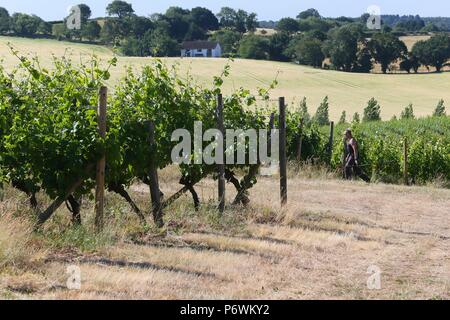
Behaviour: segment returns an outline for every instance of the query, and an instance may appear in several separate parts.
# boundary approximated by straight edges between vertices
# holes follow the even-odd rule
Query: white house
[[[222,56],[222,48],[218,42],[202,41],[187,41],[182,43],[181,56],[184,57],[213,57],[217,58]]]

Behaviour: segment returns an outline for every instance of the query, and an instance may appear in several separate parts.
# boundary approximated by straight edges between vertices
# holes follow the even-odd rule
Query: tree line
[[[266,29],[256,33],[259,23],[256,14],[225,7],[216,15],[207,8],[197,7],[190,10],[177,7],[169,7],[165,13],[156,13],[147,17],[136,15],[132,5],[124,1],[115,0],[106,7],[107,18],[91,19],[91,9],[86,4],[80,4],[82,30],[71,30],[66,27],[67,16],[63,22],[49,23],[34,15],[15,13],[11,17],[6,9],[0,7],[0,34],[13,34],[27,37],[43,35],[52,36],[62,40],[92,41],[116,47],[126,56],[180,56],[180,45],[183,41],[202,40],[216,41],[221,44],[224,56],[232,56],[250,59],[261,59],[279,61],[290,61],[315,67],[342,71],[367,73],[374,69],[375,63],[379,64],[383,73],[400,69],[407,72],[418,72],[420,67],[435,68],[439,73],[450,58],[450,40],[447,34],[438,32],[439,28],[431,22],[426,23],[420,16],[383,16],[382,29],[375,32],[367,29],[366,22],[370,15],[366,14],[357,19],[348,17],[328,18],[322,17],[316,9],[309,9],[299,13],[296,18],[284,18],[274,24],[277,31],[270,35]],[[400,32],[416,32],[418,31],[435,32],[431,39],[417,42],[410,52],[398,36]]]
[[[343,111],[339,120],[338,124],[344,124],[353,123],[357,124],[362,122],[366,123],[367,122],[382,121],[381,112],[381,107],[379,103],[375,98],[371,98],[367,103],[367,104],[364,108],[362,116],[357,111],[352,118],[348,118],[347,112]],[[316,112],[312,117],[310,113],[309,114],[306,96],[301,101],[298,109],[299,113],[305,124],[314,123],[320,126],[327,126],[331,123],[329,115],[329,98],[327,95],[320,104]],[[399,116],[393,116],[391,120],[417,119],[414,113],[414,108],[412,103],[409,103],[404,109]],[[447,117],[446,111],[445,102],[442,98],[438,102],[433,112],[432,117]]]

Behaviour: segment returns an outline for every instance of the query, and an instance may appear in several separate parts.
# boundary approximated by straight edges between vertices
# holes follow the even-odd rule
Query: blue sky
[[[191,8],[197,6],[207,7],[216,13],[224,6],[229,6],[235,8],[240,8],[257,13],[260,20],[274,20],[288,16],[296,16],[298,12],[313,7],[318,9],[323,16],[335,17],[344,15],[357,17],[365,12],[370,5],[378,5],[382,10],[382,14],[419,14],[423,16],[450,16],[450,1],[438,0],[430,0],[426,1],[420,0],[373,0],[369,1],[363,0],[277,0],[273,1],[263,0],[142,0],[128,0],[139,15],[146,15],[157,12],[164,12],[169,6],[180,6],[186,8]],[[21,12],[36,14],[47,20],[57,20],[66,16],[68,6],[82,2],[88,4],[93,11],[93,16],[105,16],[105,6],[113,0],[4,0],[0,0],[0,7],[5,7],[10,13]]]

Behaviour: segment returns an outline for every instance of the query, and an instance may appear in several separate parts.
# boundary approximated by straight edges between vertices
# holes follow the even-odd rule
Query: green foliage
[[[381,108],[377,101],[375,98],[371,98],[368,102],[366,107],[364,110],[363,122],[376,121],[380,121],[381,119]]]
[[[293,34],[298,32],[299,30],[299,24],[297,20],[292,18],[282,18],[277,24],[277,30],[280,32],[285,32],[288,34]]]
[[[424,28],[425,28],[425,24],[424,20],[417,16],[412,18],[401,21],[396,24],[394,30],[397,31],[410,31],[408,32],[415,31],[419,31]]]
[[[211,35],[210,40],[213,41],[219,42],[222,48],[223,54],[224,56],[228,56],[235,55],[238,51],[239,45],[239,41],[240,41],[242,37],[241,33],[235,31],[224,29],[223,29],[216,32]]]
[[[420,66],[420,62],[419,62],[418,58],[411,54],[408,54],[410,55],[400,62],[400,69],[409,73],[410,73],[412,69],[415,73],[417,73]]]
[[[102,140],[98,137],[96,113],[90,106],[97,105],[98,89],[102,82],[109,78],[108,68],[102,68],[98,60],[94,59],[87,64],[81,63],[80,69],[64,58],[60,59],[54,58],[52,71],[39,68],[39,61],[35,58],[31,60],[18,54],[18,51],[12,51],[20,60],[21,64],[11,77],[4,76],[0,90],[3,118],[2,131],[2,171],[6,172],[6,179],[11,182],[17,181],[26,184],[30,190],[42,189],[52,198],[63,194],[79,177],[88,176],[87,166],[95,161],[104,146]],[[86,183],[78,192],[85,193],[92,187],[92,180],[88,179]]]
[[[301,119],[303,119],[303,121],[305,124],[309,124],[311,121],[311,116],[309,113],[307,105],[307,99],[305,96],[301,101],[299,111]]]
[[[191,17],[193,23],[204,30],[218,30],[219,28],[219,22],[216,16],[209,9],[200,7],[196,7],[192,9],[190,13]]]
[[[81,32],[82,37],[83,37],[91,41],[95,40],[96,39],[100,36],[101,28],[97,21],[90,21],[83,25]]]
[[[433,116],[437,117],[441,117],[446,116],[445,105],[445,103],[443,99],[441,99],[438,103],[433,113]]]
[[[317,18],[321,18],[321,16],[319,12],[315,9],[314,8],[311,8],[309,9],[301,12],[297,15],[297,19],[306,19],[312,17]]]
[[[38,59],[30,60],[14,52],[22,63],[10,77],[0,69],[0,181],[24,183],[32,191],[42,190],[51,198],[64,195],[72,184],[82,177],[84,184],[76,191],[77,195],[90,194],[94,183],[95,172],[87,169],[100,158],[101,152],[106,151],[107,165],[106,179],[107,185],[129,185],[136,178],[148,181],[147,173],[154,162],[161,170],[172,163],[172,149],[179,141],[172,141],[172,132],[181,128],[189,131],[194,137],[194,123],[201,120],[205,129],[214,128],[216,124],[215,115],[216,104],[215,98],[225,77],[229,74],[229,65],[225,68],[221,77],[216,77],[212,89],[197,88],[193,79],[181,80],[174,70],[166,68],[161,61],[156,60],[152,65],[144,67],[139,74],[129,69],[125,77],[114,90],[114,94],[109,101],[108,116],[108,133],[105,140],[98,136],[96,111],[90,107],[98,104],[98,89],[109,76],[108,68],[117,62],[114,58],[105,69],[95,58],[77,68],[67,58],[55,59],[52,71],[40,69]],[[224,99],[225,127],[245,130],[267,128],[267,112],[263,113],[264,109],[254,112],[256,99],[248,90],[241,88]],[[215,172],[216,165],[182,164],[180,167],[185,183],[199,181],[207,175]],[[156,152],[151,148],[148,139],[149,135],[148,120],[155,124]],[[226,165],[229,170],[248,168],[248,164],[238,165]],[[262,99],[276,83],[266,89],[259,89]],[[194,159],[195,153],[191,152],[187,159]],[[257,181],[252,177],[251,186]],[[205,148],[210,143],[203,143]]]
[[[435,24],[431,22],[429,23],[428,23],[419,31],[428,33],[433,32],[439,32],[441,31],[439,27]]]
[[[353,116],[352,121],[352,123],[357,124],[359,124],[361,122],[359,113],[356,112]]]
[[[30,37],[35,35],[38,33],[48,34],[51,33],[51,28],[48,23],[47,23],[40,18],[35,15],[31,15],[20,13],[14,13],[11,18],[11,28],[14,32],[16,34],[20,36],[25,36]]]
[[[1,7],[0,8],[0,34],[6,34],[11,28],[11,19],[9,13],[5,8]]]
[[[115,0],[109,4],[106,9],[107,14],[110,16],[116,16],[120,18],[132,15],[134,12],[134,8],[133,10],[132,5],[124,1],[116,0]]]
[[[267,38],[251,34],[251,35],[244,36],[240,43],[239,51],[239,56],[243,58],[250,59],[256,59],[260,60],[267,59],[269,54],[269,42]]]
[[[408,172],[412,181],[418,183],[425,183],[438,178],[450,182],[450,117],[430,117],[422,119],[415,119],[393,120],[385,122],[369,122],[360,124],[353,122],[352,127],[354,135],[358,141],[360,148],[360,162],[365,172],[373,175],[377,180],[395,183],[402,180],[403,157],[403,143],[405,136],[408,140]],[[341,167],[342,147],[342,138],[338,135],[335,139],[335,144],[332,163],[337,168]],[[328,134],[328,128],[324,127],[321,131],[322,136],[326,141]],[[343,132],[346,128],[346,124],[336,126],[336,132]]]
[[[276,61],[289,61],[292,54],[290,54],[286,50],[289,46],[291,40],[291,36],[289,34],[282,32],[278,32],[270,36],[269,43],[269,59]]]
[[[329,115],[329,107],[328,96],[326,96],[318,108],[313,120],[316,123],[320,126],[328,125],[330,124]]]
[[[390,64],[405,56],[408,52],[405,44],[397,37],[391,33],[376,33],[368,43],[368,47],[375,61],[381,64],[382,72],[386,73],[388,68]]]
[[[227,7],[223,7],[217,15],[221,27],[226,29],[230,29],[242,33],[251,32],[255,31],[258,25],[257,20],[257,15],[254,13],[249,13],[243,10],[235,10],[231,8]]]
[[[167,34],[158,32],[158,30],[156,30],[145,36],[144,44],[147,44],[150,49],[150,55],[156,57],[164,57],[179,56],[180,52],[180,46],[177,41],[173,39]]]
[[[295,47],[294,56],[296,61],[301,64],[308,65],[315,67],[321,67],[325,57],[322,51],[322,42],[317,39],[305,37],[298,41]]]
[[[359,69],[358,65],[358,61],[361,56],[361,51],[366,49],[366,42],[363,30],[359,24],[355,25],[349,24],[351,25],[345,25],[339,28],[336,28],[330,31],[328,39],[324,45],[324,52],[327,58],[328,56],[334,67],[338,70],[349,72]]]
[[[346,121],[347,116],[346,111],[343,111],[342,113],[339,121],[338,124],[343,124],[347,123],[347,119]]]
[[[447,62],[450,57],[450,37],[446,34],[442,33],[433,36],[428,40],[424,41],[420,41],[415,44],[412,49],[412,54],[417,58],[420,63],[427,67],[431,66],[435,67],[437,72],[440,72],[445,63]]]
[[[415,118],[413,109],[413,105],[411,104],[409,104],[402,112],[400,118],[403,119],[413,119]]]

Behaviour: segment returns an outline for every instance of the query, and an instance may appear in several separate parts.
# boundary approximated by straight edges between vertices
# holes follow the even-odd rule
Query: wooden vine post
[[[284,97],[279,97],[279,128],[280,132],[279,136],[280,142],[279,150],[280,154],[280,182],[281,204],[283,208],[287,203],[287,161],[286,138],[287,140],[286,133],[286,106]]]
[[[219,206],[218,208],[220,213],[223,213],[225,209],[225,182],[226,184],[225,177],[225,165],[224,163],[225,159],[224,157],[222,163],[218,164],[218,186]],[[217,124],[217,128],[221,133],[224,138],[225,132],[223,114],[223,98],[222,94],[217,94],[217,107],[216,112]]]
[[[155,135],[155,127],[152,121],[147,121],[146,126],[148,130],[149,138],[149,142],[151,149],[152,154],[151,159],[150,171],[148,174],[152,204],[152,210],[155,224],[160,228],[164,227],[163,213],[161,199],[161,193],[159,185],[158,171],[157,160],[157,149]]]
[[[299,125],[298,128],[298,133],[299,137],[297,149],[297,161],[300,163],[302,159],[302,155],[303,137],[303,120],[301,120]]]
[[[329,164],[331,164],[332,160],[333,151],[334,133],[334,121],[330,122],[330,128],[329,145]]]
[[[105,182],[105,178],[106,156],[104,152],[103,154],[97,163],[96,174],[96,181],[95,204],[95,225],[97,232],[102,231],[104,224],[104,204]],[[102,139],[106,138],[106,121],[107,99],[107,87],[101,86],[99,93],[98,118],[98,128],[99,134]]]
[[[406,136],[404,139],[404,144],[403,148],[404,153],[404,157],[403,162],[404,160],[403,167],[404,183],[405,185],[409,185],[408,176],[408,144]]]

